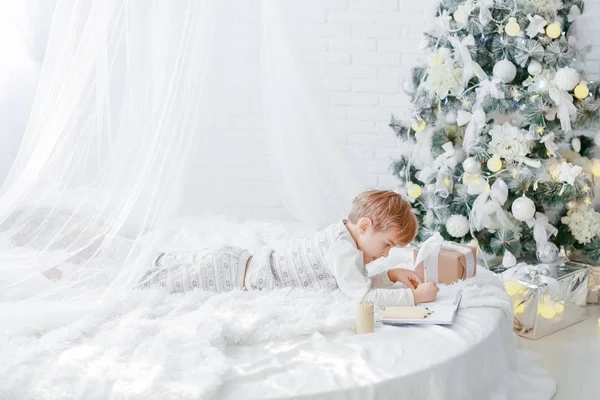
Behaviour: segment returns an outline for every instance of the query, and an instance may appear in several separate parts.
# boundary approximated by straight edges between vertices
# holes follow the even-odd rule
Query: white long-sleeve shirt
[[[372,302],[380,307],[391,306],[403,306],[414,305],[414,299],[411,290],[403,288],[391,288],[394,284],[390,279],[387,271],[368,277],[362,253],[357,247],[349,232],[342,235],[330,248],[325,258],[325,263],[334,276],[341,291],[350,297]]]
[[[339,289],[347,296],[358,301],[371,301],[379,307],[399,305],[404,306],[415,304],[411,290],[403,288],[392,288],[392,284],[386,271],[369,278],[364,261],[363,256],[345,225],[344,220],[331,225],[309,238],[298,240],[280,250],[266,249],[254,257],[247,272],[246,287],[250,290],[259,290],[286,287],[300,287],[308,289]]]

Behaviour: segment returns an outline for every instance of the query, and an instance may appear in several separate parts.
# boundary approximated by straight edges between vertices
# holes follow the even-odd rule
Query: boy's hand
[[[414,303],[416,304],[429,302],[434,301],[439,291],[439,289],[434,282],[427,282],[425,283],[421,283],[417,288],[413,290]]]
[[[388,276],[392,282],[400,282],[410,289],[414,289],[422,283],[420,277],[413,271],[405,269],[400,268],[396,268],[388,271]]]

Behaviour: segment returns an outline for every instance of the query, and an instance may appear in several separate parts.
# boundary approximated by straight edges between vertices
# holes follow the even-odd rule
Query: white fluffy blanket
[[[151,393],[154,398],[204,398],[216,393],[232,370],[226,347],[276,341],[317,332],[353,334],[356,306],[339,293],[312,293],[289,289],[266,293],[252,292],[234,292],[211,296],[201,291],[180,296],[168,295],[160,290],[136,291],[114,306],[107,308],[100,307],[88,316],[66,326],[43,331],[14,331],[0,336],[0,392],[3,398],[28,399],[32,398],[61,399],[81,398],[92,399],[120,398],[145,399]],[[464,286],[462,307],[481,306],[500,307],[506,312],[506,295],[487,273],[458,285]]]
[[[72,304],[71,309],[77,308],[78,317],[72,312],[63,320],[58,318],[59,314],[39,315],[52,323],[42,330],[16,324],[4,324],[0,331],[0,394],[1,399],[155,399],[187,399],[210,398],[217,393],[229,377],[236,375],[233,350],[247,345],[261,343],[267,346],[304,335],[309,340],[324,340],[322,334],[353,335],[356,305],[338,293],[312,293],[289,289],[270,292],[233,292],[211,296],[199,291],[182,295],[170,295],[160,290],[131,291],[116,304],[105,306],[98,304]],[[512,313],[510,300],[495,277],[482,271],[476,278],[458,284],[463,290],[462,307],[498,307],[508,314]],[[287,239],[284,229],[265,229],[264,224],[253,227],[223,229],[223,223],[205,227],[206,231],[219,232],[220,239],[234,238],[234,244],[252,249],[263,244]],[[206,239],[206,235],[198,237],[182,229],[174,237],[174,242],[182,249]],[[408,260],[404,252],[376,265],[375,270],[407,264]],[[60,303],[57,308],[62,311],[66,306]],[[44,310],[51,310],[50,305],[44,304]],[[259,232],[273,232],[266,235]]]

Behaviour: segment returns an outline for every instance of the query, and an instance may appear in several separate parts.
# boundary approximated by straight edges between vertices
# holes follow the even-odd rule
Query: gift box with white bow
[[[504,281],[505,288],[513,300],[514,312],[514,328],[517,334],[523,337],[535,340],[579,322],[585,319],[585,310],[588,288],[589,270],[587,265],[562,259],[549,264],[541,264],[535,261],[521,262],[515,266],[507,269],[501,265],[489,268],[494,272],[499,274]]]
[[[423,242],[419,248],[414,248],[413,260],[415,267],[415,271],[420,277],[423,280],[439,283],[453,283],[460,280],[472,277],[476,274],[476,263],[477,249],[473,247],[446,241],[438,233]],[[425,268],[427,277],[425,278]]]

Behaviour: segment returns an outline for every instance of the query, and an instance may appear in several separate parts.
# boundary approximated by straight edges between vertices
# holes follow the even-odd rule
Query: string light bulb
[[[589,90],[585,81],[580,81],[578,85],[574,88],[574,94],[576,98],[581,99],[585,99],[589,94]]]
[[[593,160],[593,165],[591,171],[593,176],[596,177],[600,177],[600,159],[597,159]]]
[[[520,32],[520,26],[517,21],[515,17],[510,17],[507,24],[506,25],[504,30],[507,35],[513,37],[517,36]]]
[[[546,35],[552,39],[555,39],[559,37],[562,33],[562,29],[560,25],[561,24],[554,22],[556,23],[549,24],[546,28]]]
[[[500,158],[496,155],[494,155],[487,161],[487,165],[488,169],[492,172],[498,172],[502,167],[502,162]]]
[[[422,188],[418,185],[411,182],[407,186],[407,193],[411,198],[415,199],[421,196],[422,192]]]

